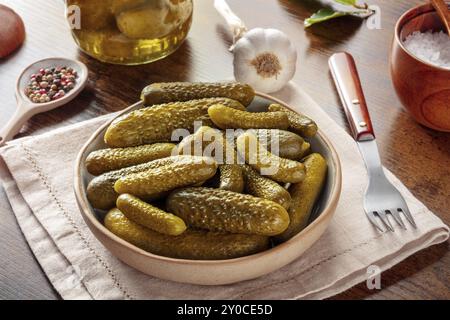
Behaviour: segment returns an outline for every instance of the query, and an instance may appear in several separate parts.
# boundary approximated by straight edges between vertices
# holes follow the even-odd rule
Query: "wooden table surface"
[[[237,14],[242,17],[249,27],[276,27],[287,33],[296,45],[299,53],[298,70],[294,81],[302,86],[339,125],[346,127],[346,122],[328,70],[327,59],[334,52],[346,50],[352,53],[357,61],[375,128],[382,158],[385,165],[397,175],[410,190],[446,223],[450,225],[450,135],[429,130],[416,124],[403,110],[391,84],[388,65],[389,52],[395,22],[401,14],[409,8],[425,1],[413,0],[366,0],[381,7],[381,30],[371,30],[357,18],[345,18],[320,25],[304,31],[303,20],[318,9],[318,2],[311,0],[229,0],[230,4]],[[22,68],[36,60],[51,56],[61,56],[78,59],[86,63],[90,71],[88,87],[78,98],[61,109],[36,116],[24,127],[21,136],[32,135],[122,109],[138,100],[140,90],[148,83],[160,81],[201,81],[225,79],[232,76],[232,56],[227,50],[231,40],[222,20],[215,11],[211,0],[195,0],[194,22],[188,39],[177,52],[165,59],[148,65],[130,67],[102,64],[79,52],[64,21],[62,1],[0,0],[14,9],[22,16],[26,26],[27,38],[23,47],[13,55],[0,61],[0,126],[4,125],[15,109],[14,87],[16,79]],[[382,274],[382,290],[369,291],[363,283],[336,297],[340,299],[352,298],[383,299],[450,299],[450,263],[449,242],[422,251]],[[0,298],[27,299],[49,299],[58,297],[35,260],[23,237],[2,189],[0,190]]]

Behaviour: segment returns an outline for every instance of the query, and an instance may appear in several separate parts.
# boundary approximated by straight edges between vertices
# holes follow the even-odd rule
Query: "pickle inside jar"
[[[192,0],[104,0],[100,1],[94,0],[67,0],[67,6],[76,5],[81,9],[81,29],[73,29],[72,32],[77,43],[82,50],[92,56],[102,61],[123,64],[138,64],[150,62],[163,58],[177,49],[186,37],[191,25],[193,7]]]
[[[121,12],[116,15],[116,20],[117,26],[121,33],[131,39],[151,39],[164,37],[181,24],[188,19],[191,10],[184,4],[180,2],[176,4],[169,1],[156,1]]]

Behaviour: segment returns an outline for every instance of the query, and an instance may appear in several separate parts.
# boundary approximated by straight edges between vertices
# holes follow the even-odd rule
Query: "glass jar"
[[[134,65],[147,63],[164,58],[176,50],[186,38],[192,22],[193,0],[66,0],[66,15],[74,38],[80,49],[100,61],[118,64]]]

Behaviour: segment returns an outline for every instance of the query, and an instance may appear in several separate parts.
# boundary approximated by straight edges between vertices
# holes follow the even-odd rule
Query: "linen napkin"
[[[388,177],[403,194],[419,228],[403,230],[397,226],[396,232],[379,233],[371,226],[363,211],[363,196],[368,179],[364,165],[355,143],[349,135],[341,128],[307,95],[294,85],[290,85],[276,96],[314,118],[336,148],[342,162],[343,176],[343,187],[340,202],[330,226],[317,243],[297,260],[281,269],[257,279],[224,286],[200,286],[171,282],[145,275],[119,261],[97,241],[85,224],[77,207],[72,189],[74,160],[81,147],[95,130],[114,115],[109,115],[56,130],[39,136],[16,140],[0,150],[0,177],[19,224],[33,252],[56,290],[66,299],[307,299],[321,299],[335,295],[367,279],[369,266],[375,266],[384,271],[416,252],[430,246],[448,240],[449,228],[410,193],[396,177],[386,170]]]

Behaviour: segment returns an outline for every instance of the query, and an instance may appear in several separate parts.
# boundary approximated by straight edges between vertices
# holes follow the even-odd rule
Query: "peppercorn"
[[[28,84],[24,90],[25,95],[34,103],[43,103],[58,99],[64,96],[76,86],[76,80],[78,76],[77,72],[73,68],[62,66],[58,66],[56,67],[42,68],[30,76],[30,79]]]

